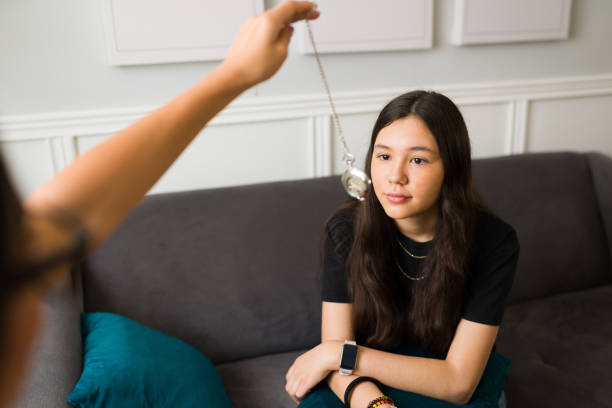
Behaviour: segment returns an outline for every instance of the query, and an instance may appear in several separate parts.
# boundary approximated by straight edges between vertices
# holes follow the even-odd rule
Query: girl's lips
[[[398,194],[385,194],[388,200],[393,203],[401,203],[413,197],[410,196],[407,196]]]

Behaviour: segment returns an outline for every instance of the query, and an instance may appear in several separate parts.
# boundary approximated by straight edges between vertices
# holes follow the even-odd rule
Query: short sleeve
[[[329,221],[326,227],[323,262],[322,286],[322,300],[327,302],[350,303],[351,301],[348,289],[348,281],[346,271],[346,260],[352,244],[352,228],[346,219],[336,216]]]
[[[511,226],[498,219],[492,222],[493,226],[489,225],[479,239],[485,245],[478,245],[474,248],[482,253],[476,255],[473,263],[468,285],[468,295],[463,312],[463,317],[468,320],[489,325],[500,325],[502,321],[506,300],[510,292],[516,271],[520,248],[516,233]]]

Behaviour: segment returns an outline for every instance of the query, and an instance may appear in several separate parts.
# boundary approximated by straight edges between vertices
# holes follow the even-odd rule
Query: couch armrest
[[[66,400],[79,378],[82,367],[82,345],[80,329],[80,314],[82,310],[82,292],[79,273],[74,273],[72,277],[68,277],[45,299],[42,309],[42,323],[40,332],[31,357],[29,375],[23,385],[18,399],[14,407],[25,408],[43,407],[56,408],[70,407]]]
[[[610,262],[610,269],[612,269],[612,158],[600,153],[588,153],[587,155],[591,171],[594,188],[597,198],[601,217],[608,241],[607,244]],[[612,276],[609,278],[612,280]]]

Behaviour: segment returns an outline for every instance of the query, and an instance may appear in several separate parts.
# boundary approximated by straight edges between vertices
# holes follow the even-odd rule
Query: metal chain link
[[[325,89],[332,112],[334,122],[339,136],[343,145],[344,154],[343,158],[349,167],[351,167],[354,161],[354,156],[351,154],[344,136],[331,94],[325,73],[324,72],[320,59],[315,43],[314,38],[310,24],[308,20],[304,20],[306,25],[309,37],[322,81]]]

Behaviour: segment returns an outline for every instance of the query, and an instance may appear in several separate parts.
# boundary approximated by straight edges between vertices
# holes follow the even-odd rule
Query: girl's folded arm
[[[459,323],[445,360],[429,358],[406,356],[385,352],[362,346],[358,346],[357,362],[354,374],[374,377],[386,385],[395,388],[416,393],[459,404],[464,404],[468,402],[480,381],[500,326],[491,326],[462,319]]]

